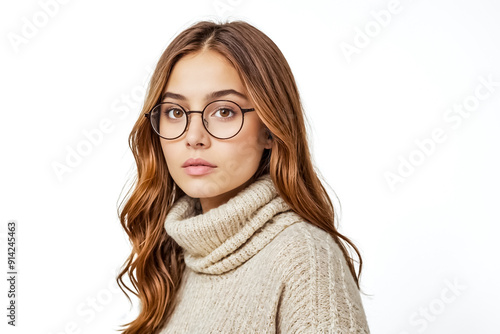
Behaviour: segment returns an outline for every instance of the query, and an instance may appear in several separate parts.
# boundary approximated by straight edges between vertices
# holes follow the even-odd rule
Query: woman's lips
[[[216,166],[210,163],[205,160],[199,158],[195,159],[191,158],[187,160],[186,160],[182,166],[181,167],[197,166],[202,165],[212,167],[216,167]]]
[[[184,167],[185,172],[189,175],[196,176],[205,175],[211,173],[215,168],[216,167],[212,167],[203,165],[199,165],[195,166],[196,165],[192,165],[190,166]]]

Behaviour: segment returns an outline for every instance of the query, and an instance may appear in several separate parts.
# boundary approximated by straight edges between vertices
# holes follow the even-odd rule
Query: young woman
[[[349,239],[339,233],[335,227],[333,205],[311,162],[300,99],[292,73],[282,53],[266,35],[247,23],[238,21],[221,24],[201,21],[180,33],[165,50],[154,71],[141,115],[130,134],[129,143],[137,165],[137,180],[120,213],[120,220],[134,248],[116,280],[140,299],[141,308],[138,318],[125,325],[125,333],[370,333],[358,289],[362,262],[359,252]],[[354,249],[359,259],[358,275],[347,247]],[[124,274],[129,275],[136,292],[123,283]]]

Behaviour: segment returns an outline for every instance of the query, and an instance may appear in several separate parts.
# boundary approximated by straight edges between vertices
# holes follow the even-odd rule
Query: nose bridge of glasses
[[[188,115],[195,113],[195,114],[197,113],[201,115],[202,116],[203,116],[203,112],[205,111],[196,111],[192,110],[190,111],[186,111],[184,112]]]
[[[193,117],[188,117],[193,114],[200,114],[200,119],[201,117],[202,122],[206,128],[207,122],[206,118],[205,120],[204,117],[204,110],[202,111],[198,111],[193,110],[189,111],[185,111],[187,119],[187,127],[189,127],[189,123],[192,121],[189,119]]]

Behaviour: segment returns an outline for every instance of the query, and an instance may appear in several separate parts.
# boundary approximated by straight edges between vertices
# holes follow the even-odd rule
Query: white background
[[[365,261],[362,276],[363,302],[372,333],[499,333],[498,244],[499,163],[500,53],[500,4],[493,1],[400,1],[389,18],[380,14],[386,24],[377,23],[375,16],[391,8],[390,1],[251,1],[247,0],[195,1],[69,1],[64,4],[50,0],[34,1],[2,1],[0,10],[1,40],[0,220],[1,228],[0,266],[6,278],[6,224],[11,218],[18,221],[18,327],[7,326],[7,279],[0,279],[1,333],[112,333],[120,324],[133,319],[135,313],[113,279],[131,249],[117,217],[117,203],[134,166],[126,138],[142,108],[141,94],[161,53],[176,34],[198,20],[226,18],[247,20],[272,38],[285,54],[296,77],[309,122],[311,146],[316,166],[342,203],[340,230],[358,245]],[[103,122],[108,122],[108,132],[67,172],[58,177],[52,165],[65,164],[70,151],[82,148],[87,139],[84,133],[97,130]],[[403,160],[413,160],[413,168],[391,188],[386,178],[387,173],[397,174]],[[445,139],[423,152],[415,141],[428,142],[440,128]],[[451,108],[470,102],[470,115],[459,120]],[[357,47],[357,53],[346,56],[341,46]],[[490,93],[481,83],[481,77],[493,81]],[[487,98],[475,99],[476,88]],[[367,29],[370,36],[364,39],[359,34]]]

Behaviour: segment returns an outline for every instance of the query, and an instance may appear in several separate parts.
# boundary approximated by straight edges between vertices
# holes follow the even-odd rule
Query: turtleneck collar
[[[177,200],[167,215],[165,226],[166,231],[184,250],[184,259],[187,266],[197,272],[209,274],[222,274],[239,266],[252,257],[270,242],[277,234],[290,225],[300,220],[300,216],[294,213],[287,204],[277,193],[270,175],[266,174],[260,177],[225,203],[204,213],[200,213],[199,200],[186,195]]]

